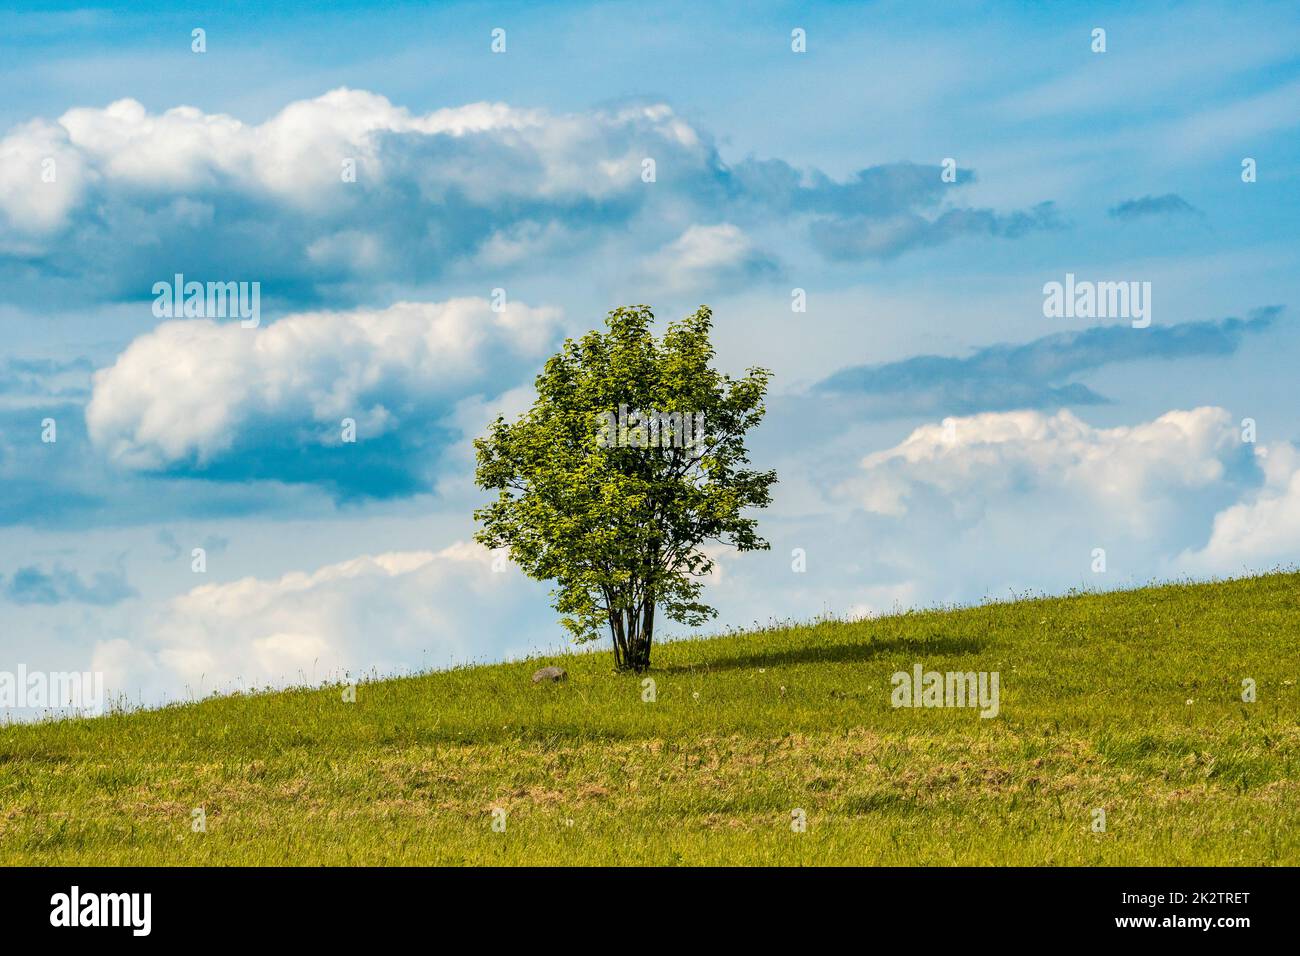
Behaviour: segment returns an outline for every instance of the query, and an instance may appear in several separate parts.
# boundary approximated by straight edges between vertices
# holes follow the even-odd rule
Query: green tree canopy
[[[703,581],[714,565],[702,546],[717,542],[744,551],[768,548],[745,509],[768,506],[776,472],[750,469],[745,432],[762,419],[769,371],[753,367],[736,380],[712,368],[711,313],[707,306],[668,327],[661,342],[652,333],[653,313],[644,305],[614,309],[606,319],[607,330],[567,340],[536,379],[536,402],[516,423],[498,417],[476,444],[478,485],[497,494],[496,500],[474,513],[481,526],[475,538],[489,549],[506,548],[512,560],[534,579],[555,581],[554,606],[577,641],[593,640],[608,627],[618,670],[648,668],[657,607],[672,620],[694,627],[717,614],[699,600]]]

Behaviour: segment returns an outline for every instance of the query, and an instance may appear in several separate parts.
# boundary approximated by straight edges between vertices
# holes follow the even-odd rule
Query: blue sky
[[[709,303],[722,367],[774,370],[769,418],[753,437],[754,460],[779,471],[774,503],[761,521],[771,552],[720,556],[710,593],[726,626],[798,618],[1290,566],[1300,551],[1300,431],[1297,425],[1300,25],[1290,4],[940,4],[607,4],[225,5],[219,7],[23,5],[0,14],[0,666],[105,671],[110,688],[147,703],[221,689],[502,658],[563,643],[545,590],[472,547],[472,439],[497,412],[525,408],[535,370],[564,337],[596,326],[613,306],[647,301],[664,320]],[[152,285],[180,273],[190,280],[260,283],[261,323],[154,315]],[[1043,288],[1072,274],[1081,281],[1150,283],[1150,327],[1116,316],[1047,318]],[[358,421],[357,443],[338,442],[341,418]],[[206,53],[191,51],[193,29],[205,30]],[[807,311],[791,311],[792,290],[805,290]],[[57,441],[41,441],[44,419],[56,421]]]

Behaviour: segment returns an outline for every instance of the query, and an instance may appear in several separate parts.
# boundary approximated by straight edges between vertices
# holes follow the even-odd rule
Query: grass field
[[[661,645],[655,652],[656,701],[643,702],[642,677],[612,674],[607,653],[563,657],[569,681],[540,687],[528,681],[538,661],[479,667],[359,685],[352,704],[336,688],[229,697],[100,719],[0,727],[0,860],[7,864],[1203,864],[1300,864],[1300,574],[1289,573],[1212,584],[1179,585],[792,627]],[[919,662],[928,670],[998,671],[1001,714],[985,720],[973,709],[893,709],[890,676]],[[1256,681],[1257,701],[1242,702],[1242,679]],[[193,808],[204,808],[206,833],[191,828]],[[1106,832],[1092,832],[1095,808],[1106,810]],[[493,808],[506,810],[504,832],[493,831]],[[791,829],[796,808],[806,814],[806,831]]]

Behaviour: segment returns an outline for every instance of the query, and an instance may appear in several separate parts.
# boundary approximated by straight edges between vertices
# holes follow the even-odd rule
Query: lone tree
[[[496,500],[474,513],[482,525],[475,538],[489,549],[507,548],[511,559],[534,579],[555,581],[554,606],[578,643],[593,640],[608,626],[617,670],[643,671],[649,667],[657,607],[674,621],[694,627],[717,613],[697,600],[714,563],[701,547],[714,541],[745,552],[769,547],[743,509],[768,506],[776,472],[749,470],[744,434],[764,416],[763,399],[771,372],[753,367],[737,380],[712,369],[711,312],[706,306],[667,328],[661,342],[652,333],[653,312],[644,305],[614,309],[606,319],[607,330],[568,340],[536,379],[536,402],[518,421],[509,424],[500,416],[476,443],[478,486],[498,493]]]

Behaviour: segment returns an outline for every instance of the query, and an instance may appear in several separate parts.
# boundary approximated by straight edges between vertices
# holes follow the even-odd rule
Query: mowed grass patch
[[[0,727],[0,860],[9,864],[1103,864],[1300,864],[1300,574],[1272,576],[911,613],[857,622],[783,626],[659,646],[650,675],[614,675],[608,654],[565,655],[567,682],[535,687],[528,679],[541,660],[476,667],[360,684],[353,704],[333,688],[235,696],[105,718]],[[918,663],[927,670],[998,671],[1000,714],[983,720],[976,709],[894,709],[889,677]],[[1255,680],[1258,699],[1242,702],[1244,678]],[[204,809],[206,833],[191,829],[193,809]],[[492,830],[492,810],[506,811],[505,833]],[[1104,834],[1090,828],[1097,808],[1107,813]],[[644,676],[654,679],[655,701],[645,702]],[[790,827],[796,809],[807,818],[803,833]]]

